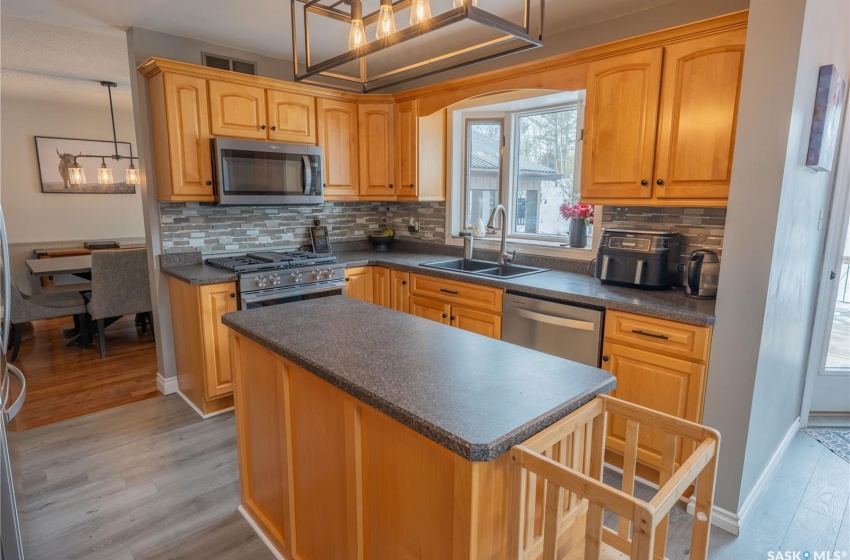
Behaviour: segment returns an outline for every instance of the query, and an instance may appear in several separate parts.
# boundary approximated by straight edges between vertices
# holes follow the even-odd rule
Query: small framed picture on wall
[[[332,253],[331,248],[327,226],[313,226],[310,228],[312,245],[314,253]]]

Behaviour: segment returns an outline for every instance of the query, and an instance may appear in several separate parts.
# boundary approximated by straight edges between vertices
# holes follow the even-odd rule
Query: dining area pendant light
[[[132,155],[132,146],[130,146],[130,156],[119,155],[112,92],[112,88],[117,87],[117,83],[109,81],[100,81],[101,86],[108,87],[109,106],[113,136],[114,154],[81,154],[74,156],[72,164],[68,167],[69,183],[73,186],[81,186],[86,184],[86,178],[85,171],[77,160],[83,158],[92,158],[101,159],[102,163],[97,172],[97,180],[100,185],[110,185],[114,184],[112,169],[104,162],[107,158],[117,161],[126,159],[131,162],[125,172],[126,184],[140,185],[140,177],[138,171],[132,163],[139,158]]]
[[[396,31],[396,27],[395,18],[392,5],[392,0],[381,0],[376,29],[376,39],[380,40],[387,36],[394,34]]]
[[[351,5],[351,24],[349,32],[348,46],[349,50],[355,50],[365,45],[366,41],[365,29],[363,24],[362,13],[362,7],[361,0],[352,0]]]
[[[411,26],[421,23],[431,18],[431,9],[429,0],[413,0],[411,5],[410,22]]]
[[[368,93],[414,80],[543,46],[545,0],[502,0],[498,2],[483,0],[370,0],[365,11],[363,0],[291,0],[292,69],[296,82],[359,93]],[[405,10],[409,10],[409,18],[396,17]],[[334,44],[333,37],[340,37],[340,44]]]

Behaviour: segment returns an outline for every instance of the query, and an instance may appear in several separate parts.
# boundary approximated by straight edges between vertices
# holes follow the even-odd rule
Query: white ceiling
[[[227,0],[2,0],[2,50],[0,56],[2,71],[2,92],[6,94],[48,96],[61,89],[63,96],[93,103],[105,100],[105,91],[97,82],[103,79],[115,81],[122,86],[115,92],[117,103],[129,103],[129,69],[124,31],[130,27],[140,27],[285,59],[291,59],[290,16],[290,0],[254,0],[250,2]],[[674,0],[548,0],[546,4],[545,35],[549,36],[668,3]],[[479,0],[481,6],[497,10],[516,6],[517,0]],[[364,14],[376,8],[379,0],[364,0]]]

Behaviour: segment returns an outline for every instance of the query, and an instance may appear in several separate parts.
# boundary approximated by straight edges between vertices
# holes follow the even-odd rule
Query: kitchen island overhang
[[[505,452],[615,386],[614,378],[606,372],[344,297],[332,297],[228,314],[222,320],[231,329],[243,513],[284,558],[496,558],[507,551],[508,458]]]

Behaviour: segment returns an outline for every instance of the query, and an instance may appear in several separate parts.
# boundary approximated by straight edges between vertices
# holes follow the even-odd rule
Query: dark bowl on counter
[[[394,235],[384,235],[370,234],[368,237],[369,242],[372,244],[376,251],[387,251],[394,240]]]

